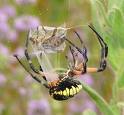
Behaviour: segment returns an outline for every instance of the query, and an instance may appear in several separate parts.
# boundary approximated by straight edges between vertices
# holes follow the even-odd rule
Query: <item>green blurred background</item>
[[[123,36],[120,35],[124,33],[122,30],[124,24],[123,15],[123,11],[121,5],[117,5],[117,0],[66,0],[4,0],[0,2],[0,115],[64,115],[104,115],[98,108],[95,103],[85,91],[82,91],[77,95],[73,98],[62,102],[58,102],[52,99],[48,94],[48,90],[41,85],[41,86],[28,75],[23,68],[19,65],[17,61],[13,56],[13,54],[24,55],[24,45],[27,33],[28,30],[33,27],[37,27],[38,25],[55,26],[62,26],[65,22],[67,27],[74,27],[81,36],[88,50],[88,57],[89,59],[88,66],[96,67],[99,66],[100,56],[100,47],[93,33],[87,26],[88,24],[93,23],[97,30],[107,43],[109,48],[108,65],[105,71],[100,73],[86,74],[80,79],[90,86],[95,90],[111,105],[123,115],[124,108],[123,110],[124,104],[122,101],[124,100],[124,92],[123,88],[124,84],[123,58],[122,54],[124,50],[123,48],[124,44]],[[113,10],[113,7],[115,7],[121,10]],[[121,30],[120,29],[118,24],[122,25]],[[120,2],[124,4],[123,0]]]

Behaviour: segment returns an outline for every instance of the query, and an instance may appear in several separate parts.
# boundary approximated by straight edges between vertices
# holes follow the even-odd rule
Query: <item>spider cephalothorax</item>
[[[88,58],[87,57],[87,50],[82,40],[79,35],[76,31],[74,31],[77,36],[79,39],[83,47],[83,49],[81,49],[64,36],[64,40],[68,42],[69,44],[70,51],[73,57],[73,65],[69,63],[69,67],[70,67],[68,71],[64,73],[64,76],[62,77],[60,77],[56,80],[50,81],[48,82],[47,78],[45,75],[41,65],[39,70],[35,68],[35,67],[32,62],[32,61],[28,52],[28,40],[29,42],[28,36],[26,42],[25,55],[28,62],[29,66],[32,71],[28,70],[25,66],[21,61],[17,55],[14,55],[19,62],[25,69],[37,82],[42,83],[45,87],[49,89],[49,93],[51,97],[52,97],[56,100],[62,101],[60,100],[66,100],[72,97],[78,93],[82,88],[80,81],[76,80],[76,76],[78,76],[82,75],[86,73],[99,72],[104,71],[106,67],[106,60],[108,53],[108,47],[107,45],[102,38],[96,31],[93,27],[89,25],[89,26],[91,29],[96,35],[101,47],[101,57],[100,64],[98,68],[92,67],[87,67]],[[78,63],[77,63],[78,61],[74,54],[74,52],[73,48],[77,50],[78,54],[79,52],[83,58],[82,62]],[[43,81],[38,77],[42,77],[43,78],[45,82],[41,82]],[[51,35],[50,39],[52,37]],[[59,74],[58,76],[60,76]]]

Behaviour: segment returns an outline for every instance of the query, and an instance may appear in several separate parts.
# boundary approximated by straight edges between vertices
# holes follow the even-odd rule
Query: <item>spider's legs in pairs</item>
[[[76,75],[80,75],[83,74],[87,72],[88,73],[96,72],[100,72],[105,70],[107,64],[106,60],[108,53],[108,47],[106,43],[105,43],[103,39],[94,28],[94,26],[93,28],[90,24],[89,26],[93,32],[97,35],[97,38],[100,44],[101,48],[101,55],[100,66],[98,68],[94,67],[87,67],[87,60],[88,62],[87,54],[87,50],[85,46],[83,45],[84,46],[83,49],[84,50],[82,50],[76,46],[76,45],[66,38],[65,39],[67,42],[71,44],[71,46],[75,47],[77,50],[77,51],[81,53],[84,59],[84,62],[78,65],[78,66],[74,71],[73,69],[73,73]],[[81,43],[82,45],[83,43],[83,42],[78,33],[75,31],[75,33],[78,37]],[[84,71],[81,71],[81,67],[82,69]]]

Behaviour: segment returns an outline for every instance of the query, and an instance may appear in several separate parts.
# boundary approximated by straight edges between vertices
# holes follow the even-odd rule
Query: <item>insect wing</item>
[[[37,46],[37,50],[43,50],[41,51],[45,50],[48,54],[49,51],[50,53],[53,52],[51,53],[58,51],[62,51],[64,50],[66,45],[65,46],[64,40],[65,42],[65,38],[67,31],[67,29],[63,27],[59,27],[55,28],[57,27],[40,26],[39,27],[32,29],[30,29],[29,33],[29,37],[32,44],[33,45]]]
[[[50,61],[48,57],[48,54],[47,54],[43,52],[42,55],[42,59],[40,63],[43,65],[41,65],[43,70],[45,73],[46,79],[51,82],[52,81],[57,80],[59,78],[58,74],[54,71],[54,67],[53,67],[51,62]],[[40,61],[40,60],[39,59],[39,61]]]
[[[37,54],[37,52],[36,48],[32,46],[34,53],[34,54],[37,58],[39,63],[42,68],[44,74],[48,82],[55,81],[53,80],[58,80],[59,78],[58,74],[54,71],[54,67],[53,67],[51,62],[50,61],[48,57],[48,53],[43,52],[45,51],[39,52]]]

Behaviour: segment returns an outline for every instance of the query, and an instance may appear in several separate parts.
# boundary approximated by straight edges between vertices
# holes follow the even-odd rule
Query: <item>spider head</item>
[[[77,80],[76,80],[71,77],[66,77],[62,79],[63,80],[58,81],[57,85],[53,87],[50,88],[49,92],[52,97],[56,100],[63,101],[61,100],[66,100],[72,97],[78,93],[82,88],[82,87],[81,83]]]

